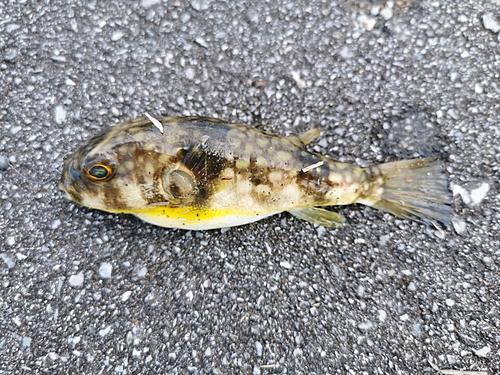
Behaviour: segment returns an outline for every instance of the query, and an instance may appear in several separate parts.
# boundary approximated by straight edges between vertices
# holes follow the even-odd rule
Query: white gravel
[[[44,373],[293,374],[393,374],[432,373],[428,360],[443,370],[500,372],[498,351],[500,238],[500,156],[498,58],[498,3],[442,0],[396,1],[169,1],[150,0],[98,2],[52,1],[25,1],[18,7],[1,1],[0,75],[1,79],[0,162],[0,308],[3,313],[0,353],[4,373]],[[114,215],[74,205],[56,187],[63,159],[91,136],[122,120],[150,114],[215,116],[288,136],[317,126],[322,133],[309,149],[343,162],[364,166],[406,158],[436,156],[443,160],[453,196],[453,227],[441,232],[360,205],[333,207],[347,219],[340,229],[328,229],[303,222],[286,213],[247,226],[220,231],[194,232],[156,228],[128,215]],[[5,157],[25,177],[45,184],[29,184],[6,165]]]

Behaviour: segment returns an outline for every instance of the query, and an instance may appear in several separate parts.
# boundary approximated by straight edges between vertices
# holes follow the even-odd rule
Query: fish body
[[[360,203],[390,212],[400,217],[434,225],[447,226],[451,218],[450,197],[441,162],[435,159],[418,159],[395,162],[364,168],[349,164],[336,162],[323,156],[308,152],[304,147],[320,133],[313,129],[299,136],[283,137],[256,129],[215,119],[196,117],[166,117],[154,119],[149,116],[120,123],[91,139],[66,161],[59,186],[70,199],[81,205],[110,212],[133,214],[147,222],[164,227],[201,230],[235,226],[250,223],[283,211],[319,225],[335,227],[344,221],[339,214],[320,207]]]

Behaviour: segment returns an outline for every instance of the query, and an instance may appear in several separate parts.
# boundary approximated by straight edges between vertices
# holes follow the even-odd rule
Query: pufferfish
[[[448,226],[451,220],[451,200],[442,162],[435,158],[427,158],[397,161],[369,167],[364,167],[338,162],[306,150],[306,145],[319,136],[319,130],[312,129],[300,135],[284,137],[260,130],[211,118],[195,117],[169,117],[155,118],[148,116],[123,122],[92,138],[65,162],[59,186],[71,200],[83,206],[115,213],[132,214],[149,223],[164,227],[191,230],[203,230],[244,225],[286,211],[299,218],[326,227],[338,227],[345,219],[339,214],[322,207],[358,203],[388,212],[396,216],[441,228]]]

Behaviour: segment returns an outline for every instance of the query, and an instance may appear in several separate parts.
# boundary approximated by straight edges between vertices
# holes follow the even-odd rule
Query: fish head
[[[172,197],[168,194],[172,191],[163,187],[165,179],[171,184],[180,181],[182,193],[189,189],[191,176],[185,172],[185,174],[168,172],[174,169],[173,165],[177,163],[175,155],[170,155],[163,149],[164,141],[163,136],[153,124],[127,122],[113,126],[105,132],[92,138],[64,162],[63,172],[58,186],[67,196],[71,200],[83,206],[111,212],[125,212],[132,213],[146,208],[151,205],[168,204],[172,203]],[[180,194],[177,188],[176,193]]]
[[[93,138],[82,147],[72,156],[64,162],[63,170],[59,184],[59,188],[64,191],[69,199],[81,205],[102,209],[103,203],[100,198],[104,191],[109,190],[110,187],[115,187],[120,177],[117,173],[119,162],[118,154],[113,150],[107,148],[102,142],[104,134]]]

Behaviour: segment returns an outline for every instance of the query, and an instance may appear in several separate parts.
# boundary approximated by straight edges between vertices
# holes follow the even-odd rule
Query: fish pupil
[[[109,170],[103,166],[99,165],[93,167],[88,171],[89,175],[97,179],[102,179],[106,178],[109,174]]]

